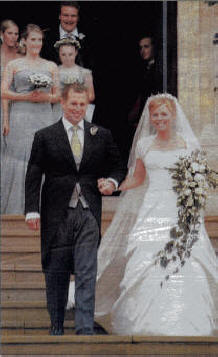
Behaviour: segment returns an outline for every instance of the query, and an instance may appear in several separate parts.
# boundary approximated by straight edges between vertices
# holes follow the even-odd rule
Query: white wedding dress
[[[137,141],[136,149],[134,152],[135,158],[141,158],[146,168],[146,179],[144,185],[124,193],[119,199],[119,204],[112,222],[101,241],[98,253],[98,272],[96,288],[96,301],[95,318],[110,315],[111,324],[109,332],[120,335],[149,335],[194,336],[212,335],[215,327],[215,319],[218,314],[218,308],[215,297],[218,301],[218,272],[217,259],[204,226],[203,217],[200,227],[198,240],[193,246],[191,256],[177,274],[172,274],[176,263],[170,263],[166,269],[155,263],[156,255],[170,239],[170,229],[176,225],[178,218],[177,195],[172,188],[172,178],[167,168],[172,167],[180,156],[189,155],[194,148],[186,141],[187,149],[183,148],[165,151],[152,150],[152,143],[155,136],[143,137]],[[69,297],[72,302],[74,286],[72,282]],[[193,142],[194,138],[190,128],[188,129]],[[170,274],[169,280],[165,281],[165,275]],[[161,281],[165,282],[161,288]],[[101,318],[99,322],[105,321]]]
[[[216,313],[214,298],[218,289],[218,273],[216,256],[202,222],[199,237],[199,239],[193,247],[191,256],[177,274],[171,275],[169,280],[164,283],[162,289],[160,284],[168,273],[172,271],[172,264],[167,271],[159,265],[154,264],[156,255],[170,239],[169,231],[176,223],[178,218],[177,214],[178,210],[176,206],[177,195],[172,189],[172,180],[166,167],[171,167],[180,155],[188,154],[189,150],[181,149],[173,151],[149,151],[143,154],[143,147],[146,143],[140,142],[141,150],[140,156],[146,167],[148,186],[144,188],[145,192],[141,202],[134,202],[134,196],[131,190],[127,193],[132,204],[140,204],[139,214],[135,217],[131,213],[131,207],[122,227],[118,226],[115,231],[116,219],[112,226],[112,237],[109,228],[100,245],[98,257],[98,275],[96,291],[96,317],[111,313],[112,332],[119,335],[192,335],[212,335]]]

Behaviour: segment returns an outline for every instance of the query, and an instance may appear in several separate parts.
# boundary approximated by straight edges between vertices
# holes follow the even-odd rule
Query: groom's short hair
[[[60,13],[63,6],[64,8],[64,6],[76,8],[78,11],[79,13],[80,7],[77,1],[63,1],[61,2],[60,3],[59,7],[59,11]]]
[[[83,83],[75,82],[76,83],[66,84],[64,87],[61,94],[62,99],[65,101],[69,98],[68,97],[70,90],[72,90],[77,93],[86,93],[88,97],[88,89]]]

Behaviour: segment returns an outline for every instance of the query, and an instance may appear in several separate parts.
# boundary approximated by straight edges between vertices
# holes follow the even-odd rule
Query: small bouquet
[[[51,87],[53,83],[50,77],[44,74],[30,74],[28,80],[29,78],[30,83],[34,85],[34,89],[43,88],[49,88]]]
[[[69,75],[65,76],[64,80],[63,78],[63,83],[66,85],[76,83],[80,85],[84,85],[85,83],[85,82],[84,78],[80,75],[76,74],[78,75]]]
[[[216,176],[218,173],[209,167],[206,158],[206,153],[199,150],[191,152],[190,156],[182,157],[175,163],[175,167],[167,168],[171,174],[173,181],[173,190],[177,193],[178,221],[177,226],[173,227],[170,232],[170,241],[166,243],[164,249],[158,252],[155,264],[159,263],[164,268],[166,268],[170,262],[178,262],[177,267],[172,272],[172,274],[178,273],[179,269],[185,264],[187,258],[191,257],[191,251],[193,246],[198,239],[199,229],[202,209],[205,209],[208,189],[211,188],[215,189],[218,185],[218,179]],[[169,275],[166,275],[165,280],[169,280]],[[161,288],[163,284],[161,281]]]

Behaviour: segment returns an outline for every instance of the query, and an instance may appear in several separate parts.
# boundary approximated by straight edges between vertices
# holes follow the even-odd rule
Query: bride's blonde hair
[[[155,98],[151,100],[148,106],[149,110],[149,112],[152,112],[162,105],[166,105],[168,109],[173,115],[176,114],[176,107],[175,103],[172,99],[164,97],[160,98]]]

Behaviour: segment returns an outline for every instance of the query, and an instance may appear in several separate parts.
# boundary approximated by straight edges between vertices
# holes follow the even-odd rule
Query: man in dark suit
[[[83,120],[88,102],[88,95],[85,87],[76,83],[66,86],[63,91],[61,103],[63,110],[63,118],[58,122],[37,132],[34,139],[26,176],[26,187],[25,204],[26,220],[30,229],[39,229],[41,220],[41,243],[42,265],[46,283],[47,305],[51,320],[51,326],[50,335],[63,335],[64,314],[67,301],[70,275],[73,271],[75,275],[75,328],[77,334],[93,334],[96,271],[97,267],[97,248],[100,242],[101,212],[101,194],[111,195],[125,175],[126,170],[121,161],[117,147],[113,141],[110,131],[101,127],[89,123]],[[45,179],[40,196],[42,174],[45,174]],[[39,215],[40,209],[41,200],[41,219]]]
[[[80,34],[78,29],[79,13],[80,8],[78,3],[75,1],[63,1],[60,3],[59,16],[60,23],[45,32],[45,37],[44,42],[41,53],[42,57],[60,64],[58,53],[54,47],[55,42],[63,38],[71,37],[75,37],[80,42],[81,48],[77,56],[76,60],[77,64],[84,67],[91,68],[92,64],[90,49],[90,44],[88,44],[87,38],[88,37],[81,33]]]
[[[162,93],[163,91],[163,76],[162,69],[158,61],[157,54],[157,50],[154,41],[154,37],[149,34],[145,34],[139,38],[138,45],[140,59],[139,63],[137,67],[136,79],[136,83],[134,91],[136,96],[134,99],[134,104],[130,110],[128,117],[129,124],[133,129],[133,135],[137,126],[146,102],[148,97],[153,94]]]

